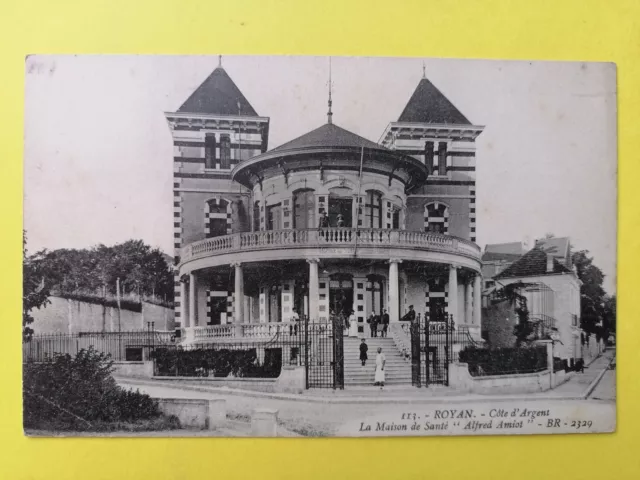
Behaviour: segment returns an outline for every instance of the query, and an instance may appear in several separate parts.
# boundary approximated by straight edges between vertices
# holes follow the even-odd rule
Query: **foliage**
[[[581,300],[581,328],[587,332],[595,334],[602,338],[606,338],[610,332],[615,332],[616,324],[616,297],[607,295],[603,287],[604,275],[600,268],[593,264],[593,258],[586,249],[572,253],[572,261],[576,268],[576,273],[582,284],[580,288]]]
[[[536,284],[520,282],[516,282],[506,285],[494,292],[492,302],[503,301],[507,301],[514,306],[514,310],[518,318],[518,322],[514,327],[513,333],[516,339],[516,348],[528,342],[531,336],[534,332],[534,326],[529,317],[529,311],[527,305],[527,298],[520,293],[523,289]]]
[[[34,319],[31,313],[34,308],[40,309],[50,303],[49,297],[50,293],[49,288],[45,280],[51,273],[42,259],[40,255],[28,256],[26,247],[27,243],[26,231],[23,231],[23,316],[22,320],[23,336],[23,341],[28,341],[34,333],[33,329],[29,325],[33,323]]]
[[[24,428],[42,428],[43,424],[52,424],[66,425],[71,429],[93,429],[95,424],[110,422],[132,422],[155,419],[161,416],[157,402],[148,396],[139,392],[128,391],[117,386],[112,376],[113,364],[109,356],[92,348],[80,350],[74,358],[68,354],[55,356],[51,362],[38,363],[28,362],[24,365],[23,378],[24,400]]]
[[[468,364],[469,371],[472,376],[501,375],[529,373],[544,371],[547,367],[547,360],[546,347],[542,346],[488,349],[469,346],[460,351],[459,356],[459,361]]]
[[[140,299],[146,297],[156,298],[155,303],[161,303],[166,306],[172,304],[174,285],[173,274],[165,259],[165,255],[158,249],[153,249],[139,240],[131,240],[109,247],[101,245],[88,249],[60,249],[52,251],[43,250],[29,256],[26,249],[26,233],[23,237],[23,269],[24,273],[23,324],[24,335],[26,340],[33,334],[33,330],[27,326],[34,321],[30,313],[33,308],[40,308],[46,305],[51,294],[55,294],[68,298],[84,296],[84,300],[93,303],[101,303],[98,299],[115,300],[117,279],[120,279],[120,294],[124,296],[135,297],[137,305],[130,305],[132,310],[140,311]]]
[[[226,377],[230,376],[242,378],[274,378],[279,376],[281,369],[281,359],[267,355],[263,364],[259,364],[255,348],[243,350],[235,349],[202,349],[202,348],[186,350],[179,348],[159,348],[153,353],[156,367],[156,374],[160,376],[188,376],[192,377],[201,376]]]

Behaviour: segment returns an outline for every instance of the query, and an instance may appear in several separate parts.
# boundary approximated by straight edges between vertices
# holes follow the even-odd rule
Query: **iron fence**
[[[344,389],[344,320],[338,316],[333,316],[327,321],[303,321],[304,341],[304,359],[306,383],[306,388],[323,388]]]
[[[93,347],[96,351],[108,354],[113,361],[140,361],[149,359],[154,348],[163,345],[171,345],[175,340],[173,331],[157,331],[150,327],[144,330],[121,332],[81,332],[69,334],[42,334],[34,335],[27,341],[23,343],[23,362],[46,362],[51,361],[58,355],[68,354],[74,356],[81,350]]]
[[[456,327],[451,315],[442,320],[434,321],[419,318],[410,325],[408,329],[410,334],[412,350],[412,384],[417,387],[437,384],[449,386],[449,364],[458,360],[459,352],[465,348],[476,344],[466,327]]]

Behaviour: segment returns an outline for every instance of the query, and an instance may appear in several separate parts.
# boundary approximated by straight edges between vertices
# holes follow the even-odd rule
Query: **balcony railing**
[[[317,229],[264,231],[240,233],[210,238],[187,245],[181,251],[181,262],[209,256],[237,252],[301,247],[306,248],[341,247],[405,247],[458,254],[480,260],[481,248],[469,241],[454,236],[425,232],[376,229],[330,228]]]

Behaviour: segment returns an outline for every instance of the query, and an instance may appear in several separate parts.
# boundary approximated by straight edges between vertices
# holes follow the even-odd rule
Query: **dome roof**
[[[347,147],[385,149],[386,148],[367,139],[331,123],[328,123],[305,134],[275,148],[270,152],[278,152],[295,149],[325,147]]]

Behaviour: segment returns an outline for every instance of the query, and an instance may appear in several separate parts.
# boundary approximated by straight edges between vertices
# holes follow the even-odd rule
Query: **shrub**
[[[153,353],[156,369],[156,375],[163,376],[201,376],[226,377],[231,376],[243,378],[274,378],[279,376],[281,369],[281,359],[266,356],[263,365],[258,364],[256,349],[252,348],[244,350],[234,349],[205,349],[201,348],[186,350],[178,348],[158,348]]]
[[[460,352],[459,357],[460,362],[467,363],[471,376],[500,375],[530,373],[542,371],[547,368],[546,348],[539,346],[528,347],[504,348],[488,349],[473,347],[467,347]]]
[[[131,422],[154,419],[161,416],[157,402],[148,396],[139,392],[128,391],[118,387],[112,377],[113,363],[108,355],[90,348],[79,350],[75,358],[68,354],[55,356],[51,362],[39,363],[28,362],[24,365],[23,380],[24,402],[24,425],[28,428],[39,428],[44,423],[58,422],[72,427],[85,427],[94,422]]]

